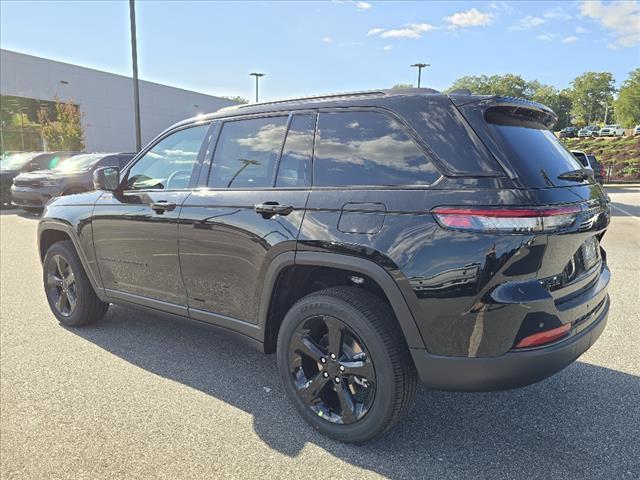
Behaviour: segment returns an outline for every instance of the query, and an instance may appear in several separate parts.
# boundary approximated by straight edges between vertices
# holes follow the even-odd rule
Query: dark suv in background
[[[37,233],[46,295],[54,315],[64,326],[81,326],[101,319],[111,303],[147,308],[175,315],[234,334],[266,352],[275,352],[285,390],[297,411],[317,430],[341,441],[362,442],[380,435],[409,410],[418,379],[431,388],[450,390],[479,391],[514,388],[542,380],[570,364],[592,345],[603,331],[609,308],[607,290],[610,274],[600,243],[611,216],[604,192],[549,130],[557,118],[547,107],[521,99],[419,90],[377,91],[238,106],[177,124],[160,135],[124,169],[106,168],[95,170],[96,191],[55,199],[47,205]]]
[[[11,203],[11,188],[14,178],[21,173],[52,168],[58,165],[70,157],[80,152],[19,152],[6,155],[0,162],[0,205],[5,206]]]
[[[12,204],[23,208],[29,211],[41,211],[49,200],[54,197],[84,192],[93,189],[93,172],[96,168],[110,166],[122,168],[134,157],[134,153],[87,153],[73,156],[49,170],[39,170],[18,175],[14,178],[11,190]]]

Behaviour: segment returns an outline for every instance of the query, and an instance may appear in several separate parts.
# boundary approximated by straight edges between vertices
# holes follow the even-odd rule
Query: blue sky
[[[140,75],[143,79],[212,94],[253,96],[253,80],[247,73],[258,70],[268,74],[261,82],[261,100],[311,94],[388,87],[394,84],[416,82],[416,71],[408,66],[418,61],[433,64],[423,74],[423,85],[443,90],[462,75],[515,73],[563,88],[576,76],[586,71],[611,71],[619,85],[631,70],[640,66],[640,1],[606,2],[539,1],[533,2],[387,2],[365,1],[289,2],[162,2],[137,1],[138,44]],[[3,0],[0,4],[0,43],[3,48],[127,75],[131,73],[128,2],[21,2]]]

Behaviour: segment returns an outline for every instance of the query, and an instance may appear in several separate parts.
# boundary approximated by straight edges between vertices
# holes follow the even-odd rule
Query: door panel
[[[181,205],[190,193],[186,191],[167,192],[157,191],[129,192],[121,196],[108,193],[103,194],[95,205],[93,219],[94,245],[101,276],[105,288],[181,305],[186,305],[186,294],[180,273],[178,254],[178,219]],[[152,208],[156,202],[160,204],[157,209]]]
[[[264,278],[269,264],[279,253],[295,250],[297,236],[303,219],[305,205],[309,194],[309,190],[279,190],[266,189],[257,191],[239,190],[227,190],[195,191],[186,201],[181,211],[179,230],[179,255],[190,308],[222,315],[254,324],[258,323],[258,313]],[[281,214],[260,213],[255,210],[256,205],[274,205],[291,208],[289,214],[285,208]]]

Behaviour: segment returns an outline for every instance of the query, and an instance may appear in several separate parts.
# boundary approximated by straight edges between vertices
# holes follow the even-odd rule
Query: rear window
[[[519,171],[524,178],[543,177],[548,186],[564,185],[566,181],[557,179],[558,175],[570,171],[583,168],[576,158],[568,152],[551,131],[545,129],[500,125],[496,125],[496,130],[513,152],[512,162],[517,162]]]
[[[544,187],[576,185],[575,181],[558,179],[558,175],[584,167],[580,162],[571,154],[548,128],[552,122],[546,112],[528,108],[500,107],[487,108],[484,117],[493,138],[506,148],[506,152],[501,152],[506,156],[506,160],[517,170],[518,175],[529,187]]]
[[[393,118],[385,114],[376,112],[347,111],[343,112],[320,113],[314,155],[314,186],[365,186],[426,185],[433,183],[440,175],[431,161],[427,158],[414,141]]]

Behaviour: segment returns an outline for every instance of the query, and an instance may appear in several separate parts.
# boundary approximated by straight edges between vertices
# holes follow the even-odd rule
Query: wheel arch
[[[348,279],[354,275],[364,278],[363,287],[381,297],[390,307],[394,313],[401,331],[409,348],[426,348],[413,316],[401,291],[396,282],[384,268],[370,260],[342,254],[318,252],[287,252],[276,257],[269,267],[266,275],[259,313],[260,324],[262,332],[265,352],[269,353],[275,351],[275,345],[279,328],[288,308],[300,298],[327,285],[314,286],[312,282],[319,277],[313,275],[343,276],[342,281],[331,283],[327,286],[354,285]]]

